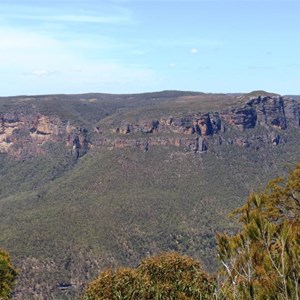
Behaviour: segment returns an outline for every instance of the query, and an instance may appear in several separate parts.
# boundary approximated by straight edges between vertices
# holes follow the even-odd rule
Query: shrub
[[[214,280],[202,270],[200,262],[187,256],[183,256],[174,252],[170,252],[148,258],[142,260],[138,267],[134,269],[128,269],[108,270],[101,272],[98,278],[90,283],[86,291],[84,298],[86,300],[123,299],[207,299],[211,299],[214,291]]]
[[[17,273],[13,266],[12,265],[8,253],[0,249],[0,300],[9,299],[11,295],[12,289],[14,285]]]

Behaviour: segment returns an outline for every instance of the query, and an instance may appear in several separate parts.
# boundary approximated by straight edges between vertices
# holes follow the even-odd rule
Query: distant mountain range
[[[96,276],[100,269],[123,265],[133,266],[143,257],[167,250],[175,250],[201,259],[207,268],[213,270],[217,263],[214,252],[216,231],[236,231],[236,222],[228,217],[228,213],[242,204],[250,191],[261,189],[269,179],[286,174],[300,159],[300,96],[283,96],[258,90],[247,94],[207,94],[194,92],[164,91],[153,93],[123,95],[101,94],[24,96],[0,98],[0,247],[9,251],[20,271],[14,299],[75,299],[86,283]]]

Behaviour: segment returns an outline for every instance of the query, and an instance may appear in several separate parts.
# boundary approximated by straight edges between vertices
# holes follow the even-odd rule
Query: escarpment
[[[178,111],[173,115],[161,115],[157,118],[137,117],[132,121],[124,115],[112,115],[109,122],[104,118],[101,122],[93,124],[93,128],[89,127],[83,127],[75,120],[63,119],[54,114],[46,114],[34,109],[25,112],[9,110],[0,114],[0,152],[9,154],[20,158],[25,153],[33,155],[39,155],[47,151],[46,145],[50,143],[62,143],[69,154],[79,158],[88,152],[91,148],[103,147],[114,148],[134,147],[146,151],[150,151],[152,146],[174,146],[185,152],[203,153],[209,151],[213,147],[223,144],[247,148],[251,147],[258,149],[266,145],[278,145],[286,142],[282,132],[291,129],[300,129],[300,106],[298,101],[291,98],[279,96],[257,96],[249,99],[243,103],[224,109],[209,111],[199,111],[187,113]]]
[[[0,119],[0,153],[7,153],[14,157],[24,158],[31,156],[39,155],[45,153],[46,149],[45,145],[48,143],[61,143],[65,144],[66,148],[78,158],[84,154],[85,154],[89,147],[89,143],[86,137],[87,133],[87,129],[70,125],[68,121],[65,125],[57,116],[47,116],[33,111],[32,114],[16,113],[8,113],[2,113]]]
[[[283,130],[300,127],[300,111],[299,104],[296,100],[279,96],[259,96],[250,99],[242,105],[219,111],[209,112],[200,112],[175,117],[173,116],[166,116],[159,119],[141,120],[129,123],[124,120],[120,120],[120,126],[110,128],[112,135],[108,138],[102,133],[98,137],[97,142],[99,146],[112,146],[117,148],[130,147],[138,147],[147,151],[153,146],[158,145],[180,147],[186,151],[199,152],[201,153],[209,151],[211,145],[220,145],[224,143],[230,145],[234,145],[246,148],[251,146],[257,149],[266,144],[277,145],[284,143],[285,141],[281,134]],[[226,132],[230,132],[235,134],[226,134]]]

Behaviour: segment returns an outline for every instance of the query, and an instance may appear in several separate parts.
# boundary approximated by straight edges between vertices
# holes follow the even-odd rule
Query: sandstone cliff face
[[[195,152],[206,152],[209,148],[209,144],[213,143],[219,145],[223,143],[232,144],[246,148],[256,144],[268,144],[277,145],[285,142],[280,135],[280,131],[291,127],[300,128],[300,112],[299,103],[292,99],[288,99],[278,96],[261,96],[252,98],[241,107],[236,107],[220,112],[214,112],[196,113],[192,115],[177,117],[169,116],[163,117],[158,120],[145,120],[134,123],[127,123],[111,130],[119,137],[112,144],[118,148],[139,146],[138,147],[148,150],[151,145],[172,145],[186,149]],[[260,135],[245,136],[242,132],[246,132],[257,127],[266,128],[268,132]],[[224,138],[223,133],[234,128],[238,129],[241,133],[232,138]],[[143,140],[147,140],[147,147],[142,147],[143,141],[134,138],[135,133],[147,134]],[[111,140],[100,140],[101,145],[110,144]],[[180,135],[174,139],[167,136],[168,134],[175,134]],[[156,133],[160,133],[159,137],[155,137]],[[122,138],[122,135],[127,135],[126,139]],[[162,137],[164,133],[166,136]]]
[[[246,129],[253,128],[257,125],[261,125],[266,127],[270,127],[282,129],[285,129],[289,126],[294,127],[298,127],[300,123],[299,111],[299,103],[292,99],[286,99],[280,96],[272,96],[274,97],[266,96],[264,97],[260,96],[259,97],[251,98],[243,107],[239,108],[235,108],[221,113],[225,121],[229,124],[237,127],[241,129]]]
[[[60,120],[53,120],[52,122],[48,116],[42,115],[39,114],[36,118],[32,123],[32,126],[29,131],[30,133],[31,138],[39,145],[44,143],[48,141],[55,141],[59,133],[59,127]]]
[[[209,136],[219,132],[222,128],[221,120],[218,111],[213,113],[200,113],[193,115],[176,118],[171,116],[169,117],[164,117],[159,120],[143,120],[139,122],[135,123],[127,123],[115,128],[111,128],[113,133],[118,133],[122,135],[126,135],[132,133],[169,133],[192,134],[197,134],[201,136]]]
[[[18,116],[13,114],[3,114],[0,118],[0,152],[7,152],[8,150],[13,144],[12,136],[15,130],[19,129],[23,124],[23,123],[22,119]]]
[[[265,144],[278,145],[286,142],[280,131],[290,128],[300,128],[300,112],[299,103],[295,100],[278,96],[259,96],[248,100],[244,105],[217,112],[197,112],[192,114],[179,116],[165,116],[158,119],[142,119],[135,122],[127,122],[123,120],[118,120],[120,125],[113,127],[108,131],[95,124],[92,139],[91,139],[89,130],[68,122],[64,122],[57,117],[34,112],[30,114],[11,112],[0,114],[0,152],[8,153],[14,156],[21,156],[24,152],[36,155],[44,153],[43,145],[49,142],[63,142],[71,155],[78,158],[85,154],[92,146],[99,147],[109,147],[116,148],[133,147],[148,151],[153,146],[172,146],[179,147],[184,151],[190,151],[196,153],[203,153],[210,150],[212,145],[231,144],[246,148],[251,147],[258,148]],[[252,132],[254,128],[263,128],[260,134],[258,130]],[[235,132],[229,136],[227,132]]]
[[[253,128],[256,126],[257,120],[257,113],[255,109],[251,107],[247,106],[242,106],[244,107],[231,109],[229,112],[223,112],[222,115],[225,121],[230,125],[236,126],[238,128],[242,130],[247,129]]]
[[[89,143],[86,137],[88,133],[86,129],[70,125],[70,123],[64,124],[58,117],[48,116],[34,112],[32,114],[16,113],[5,113],[0,116],[0,152],[9,154],[16,157],[21,157],[31,155],[33,156],[45,153],[45,151],[42,146],[48,142],[65,142],[66,147],[70,149],[70,152],[78,158],[84,154],[89,149]]]
[[[268,125],[282,129],[287,129],[287,120],[285,112],[285,102],[283,98],[278,96],[279,97],[263,97],[253,98],[246,104],[256,110],[258,118],[258,122],[262,125]],[[285,101],[288,102],[290,101]]]

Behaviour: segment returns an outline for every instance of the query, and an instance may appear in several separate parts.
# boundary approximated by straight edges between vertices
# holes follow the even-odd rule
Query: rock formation
[[[268,143],[273,145],[277,145],[284,142],[278,130],[284,130],[290,127],[300,128],[300,109],[297,101],[279,96],[260,96],[249,99],[246,103],[240,107],[234,107],[224,111],[218,112],[214,112],[196,113],[192,115],[177,117],[170,116],[162,117],[158,120],[145,120],[135,123],[127,123],[112,130],[114,133],[119,135],[118,139],[114,142],[114,146],[119,148],[136,145],[140,143],[134,137],[136,133],[147,134],[147,149],[153,145],[170,145],[181,146],[193,152],[198,152],[202,153],[208,151],[210,142],[219,145],[224,142],[246,148],[254,144]],[[268,135],[264,134],[247,137],[242,133],[260,126],[270,131]],[[233,138],[225,139],[222,134],[231,128],[237,128],[241,133]],[[167,134],[175,134],[180,135],[176,138],[170,138]],[[124,134],[133,137],[130,139],[121,139]],[[111,143],[111,141],[106,139],[105,142],[101,141],[101,145]],[[156,133],[160,133],[160,137],[154,138]],[[184,137],[193,135],[197,137]],[[209,137],[213,137],[212,141]]]
[[[0,118],[0,152],[7,152],[8,150],[13,144],[12,136],[15,130],[19,129],[23,124],[23,123],[22,119],[18,116],[13,114],[3,114]]]
[[[246,148],[253,146],[258,149],[264,144],[278,145],[285,142],[280,132],[289,128],[300,128],[300,109],[299,102],[291,98],[286,98],[279,96],[259,96],[250,99],[243,105],[229,108],[223,111],[196,112],[192,114],[178,116],[164,116],[157,119],[139,119],[135,122],[129,122],[125,120],[118,120],[119,126],[113,126],[110,130],[97,124],[90,130],[93,134],[92,140],[88,129],[61,120],[55,116],[50,116],[37,112],[26,114],[22,112],[8,112],[0,115],[0,152],[21,155],[23,150],[30,145],[33,152],[42,153],[42,146],[48,142],[63,142],[71,154],[79,158],[91,148],[92,144],[96,147],[113,147],[117,148],[136,147],[146,151],[150,150],[152,146],[173,146],[180,147],[185,151],[190,151],[196,153],[204,153],[209,150],[212,145],[232,144]],[[235,133],[230,135],[225,133],[230,131]],[[255,133],[250,130],[258,128]],[[22,147],[12,147],[18,145]]]

